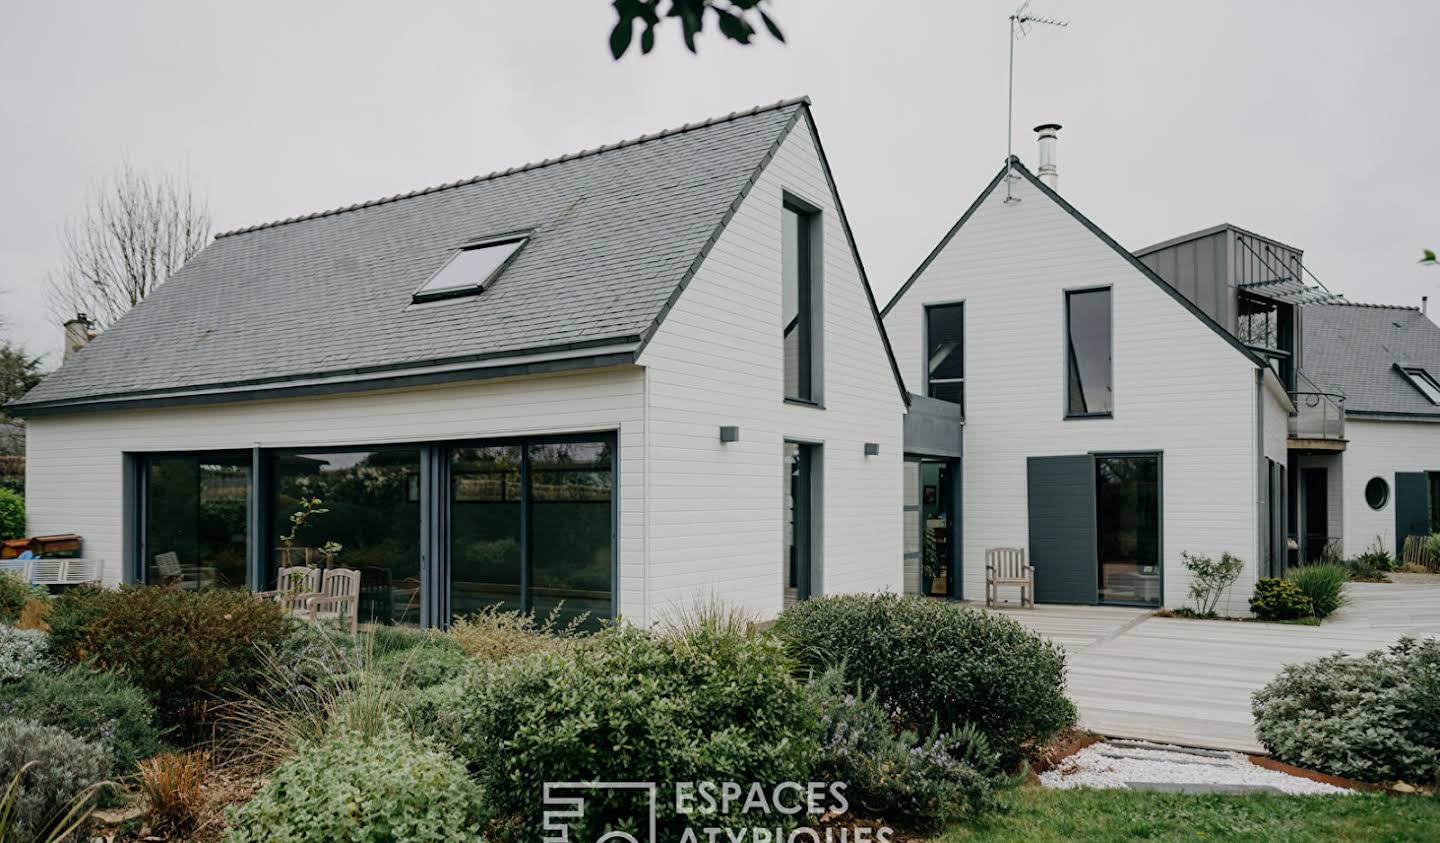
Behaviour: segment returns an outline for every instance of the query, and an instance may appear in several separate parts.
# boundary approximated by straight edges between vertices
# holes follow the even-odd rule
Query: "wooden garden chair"
[[[285,612],[304,618],[309,616],[306,601],[311,597],[321,595],[323,569],[303,566],[280,567],[277,577],[277,588],[271,591],[257,592],[256,597],[278,603]]]
[[[999,599],[999,588],[1003,586],[1018,586],[1020,590],[1022,608],[1028,603],[1030,607],[1034,608],[1034,566],[1026,563],[1025,548],[987,548],[985,552],[986,568],[986,606],[995,606]]]
[[[320,593],[308,597],[305,603],[311,622],[316,623],[326,620],[346,622],[352,635],[358,631],[361,573],[357,570],[338,568],[324,569]]]

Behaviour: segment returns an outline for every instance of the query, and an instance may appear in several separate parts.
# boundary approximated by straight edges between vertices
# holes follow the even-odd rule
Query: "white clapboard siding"
[[[123,452],[369,445],[595,431],[619,431],[619,592],[621,614],[638,614],[643,593],[643,371],[632,366],[591,372],[314,398],[37,417],[27,427],[27,499],[30,534],[73,532],[83,535],[86,555],[106,558],[105,582],[115,584],[120,576]]]
[[[647,374],[647,426],[649,430],[647,512],[651,576],[649,601],[657,616],[699,599],[720,598],[767,618],[782,607],[783,443],[786,438],[820,443],[823,448],[823,571],[819,588],[826,593],[901,589],[901,465],[903,404],[807,124],[802,119],[789,134],[642,355]],[[823,358],[824,410],[783,403],[781,307],[781,192],[789,191],[821,209],[823,222]],[[740,427],[740,441],[722,444],[717,434],[722,424]],[[880,456],[864,457],[865,442],[879,443]]]
[[[1020,203],[1005,205],[1003,186],[992,193],[887,315],[886,324],[904,376],[918,392],[924,383],[921,323],[924,304],[962,300],[966,303],[966,415],[963,469],[964,592],[972,598],[983,593],[985,547],[1027,545],[1026,457],[1106,451],[1163,451],[1164,599],[1168,606],[1185,604],[1189,580],[1179,558],[1182,550],[1215,555],[1229,550],[1249,563],[1229,602],[1229,611],[1243,613],[1254,580],[1257,545],[1257,402],[1254,364],[1026,179],[1013,185]],[[1064,420],[1065,380],[1064,289],[1112,286],[1115,409],[1113,419]],[[1283,432],[1282,422],[1266,423]]]

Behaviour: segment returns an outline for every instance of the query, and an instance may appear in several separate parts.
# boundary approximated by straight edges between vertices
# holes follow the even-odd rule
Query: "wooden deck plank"
[[[1143,610],[1115,607],[1041,605],[1035,609],[994,608],[1064,647],[1068,652],[1070,697],[1076,702],[1081,726],[1107,735],[1251,752],[1264,751],[1254,736],[1250,707],[1250,695],[1271,680],[1285,665],[1310,660],[1339,651],[1355,654],[1389,646],[1402,637],[1440,636],[1440,577],[1383,584],[1351,583],[1349,605],[1318,627],[1231,621],[1203,621],[1153,617]]]

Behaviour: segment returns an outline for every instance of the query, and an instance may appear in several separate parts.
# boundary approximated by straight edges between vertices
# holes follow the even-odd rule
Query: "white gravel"
[[[1346,789],[1254,765],[1242,754],[1192,750],[1159,744],[1101,742],[1081,750],[1040,776],[1043,786],[1061,789],[1084,787],[1107,789],[1122,788],[1146,788],[1187,790],[1190,784],[1197,793],[1212,788],[1220,790],[1272,789],[1287,794],[1306,795],[1352,793]]]

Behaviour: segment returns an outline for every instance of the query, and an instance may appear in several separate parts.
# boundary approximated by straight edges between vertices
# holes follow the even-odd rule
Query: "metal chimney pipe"
[[[1422,315],[1428,315],[1428,295],[1424,295],[1426,296],[1422,296]]]
[[[1037,126],[1034,130],[1038,136],[1039,156],[1038,177],[1042,183],[1054,190],[1058,190],[1058,171],[1056,159],[1056,148],[1057,132],[1063,127],[1059,124],[1050,123]]]

